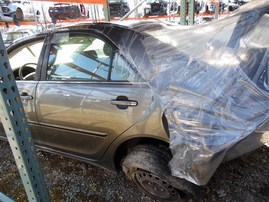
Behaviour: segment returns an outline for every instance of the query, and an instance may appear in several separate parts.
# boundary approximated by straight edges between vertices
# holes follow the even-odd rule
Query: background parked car
[[[3,13],[4,16],[14,17],[16,20],[21,21],[35,21],[37,17],[38,19],[40,16],[40,12],[39,10],[35,10],[31,2],[30,1],[26,1],[14,0],[13,1],[9,0],[5,0],[1,2],[1,6]]]
[[[0,22],[5,22],[6,23],[6,27],[8,27],[8,23],[13,22],[14,21],[13,17],[5,16],[3,14],[1,6],[0,9]]]
[[[229,0],[229,3],[227,5],[227,11],[233,11],[239,8],[241,6],[239,5],[237,0]]]
[[[55,3],[53,7],[49,7],[49,14],[52,20],[62,20],[75,19],[83,17],[88,17],[88,10],[83,4],[79,4],[61,3]]]
[[[111,18],[118,17],[122,17],[130,11],[129,5],[128,5],[127,1],[123,0],[112,0],[114,1],[109,1],[110,15]]]
[[[144,9],[144,16],[148,16],[161,15],[167,15],[167,7],[168,3],[165,1],[162,0],[158,1],[154,0],[152,1],[148,1],[146,7]]]

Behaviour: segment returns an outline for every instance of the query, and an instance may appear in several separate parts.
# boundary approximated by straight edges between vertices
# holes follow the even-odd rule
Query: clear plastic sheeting
[[[138,38],[133,34],[120,42],[121,47],[129,58],[135,63],[139,71],[149,83],[154,91],[156,100],[160,101],[168,121],[171,142],[170,146],[173,156],[170,164],[173,175],[187,180],[199,185],[206,184],[224,158],[228,149],[252,133],[263,123],[268,120],[269,112],[269,9],[269,1],[253,1],[241,7],[239,11],[225,18],[203,25],[199,25],[185,29],[178,28],[161,22],[134,27],[139,32],[145,33],[144,37]],[[136,48],[146,49],[144,53],[137,53]]]

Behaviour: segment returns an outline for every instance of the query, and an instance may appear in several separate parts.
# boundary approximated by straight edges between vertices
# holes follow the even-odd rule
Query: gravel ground
[[[92,201],[101,202],[106,201],[155,202],[136,189],[126,178],[122,173],[114,174],[110,172],[88,164],[60,156],[38,151],[38,155],[45,175],[52,201]],[[244,202],[253,201],[269,202],[269,148],[265,146],[252,153],[241,157],[233,161],[221,165],[216,172],[207,186],[202,187],[202,201],[240,201]],[[16,201],[26,201],[26,196],[10,149],[8,143],[0,141],[0,192],[4,193]]]

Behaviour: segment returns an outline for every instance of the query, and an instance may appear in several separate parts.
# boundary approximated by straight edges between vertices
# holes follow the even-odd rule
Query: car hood
[[[199,185],[206,184],[224,158],[228,149],[247,137],[268,120],[269,102],[269,81],[264,78],[269,76],[269,37],[268,33],[269,21],[269,4],[267,0],[251,2],[243,6],[237,11],[227,17],[210,23],[206,25],[199,25],[184,29],[160,22],[159,25],[147,23],[132,26],[139,33],[144,33],[143,37],[127,31],[118,43],[121,49],[136,66],[140,72],[149,83],[155,93],[155,97],[161,102],[162,108],[168,120],[170,136],[170,146],[173,156],[170,164],[173,175],[187,180]]]

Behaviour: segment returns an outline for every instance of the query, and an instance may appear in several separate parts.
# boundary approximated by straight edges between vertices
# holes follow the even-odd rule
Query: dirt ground
[[[52,200],[53,201],[86,201],[103,202],[107,201],[150,202],[154,201],[139,191],[126,178],[122,173],[114,174],[110,172],[88,164],[56,155],[51,154],[44,152],[38,152],[39,157]],[[265,146],[254,152],[227,163],[221,165],[216,172],[207,186],[201,187],[202,191],[202,201],[208,202],[215,201],[219,202],[224,201],[252,202],[256,201],[265,202],[269,202],[269,148]],[[0,191],[16,201],[26,201],[26,195],[13,158],[8,143],[0,141]]]

